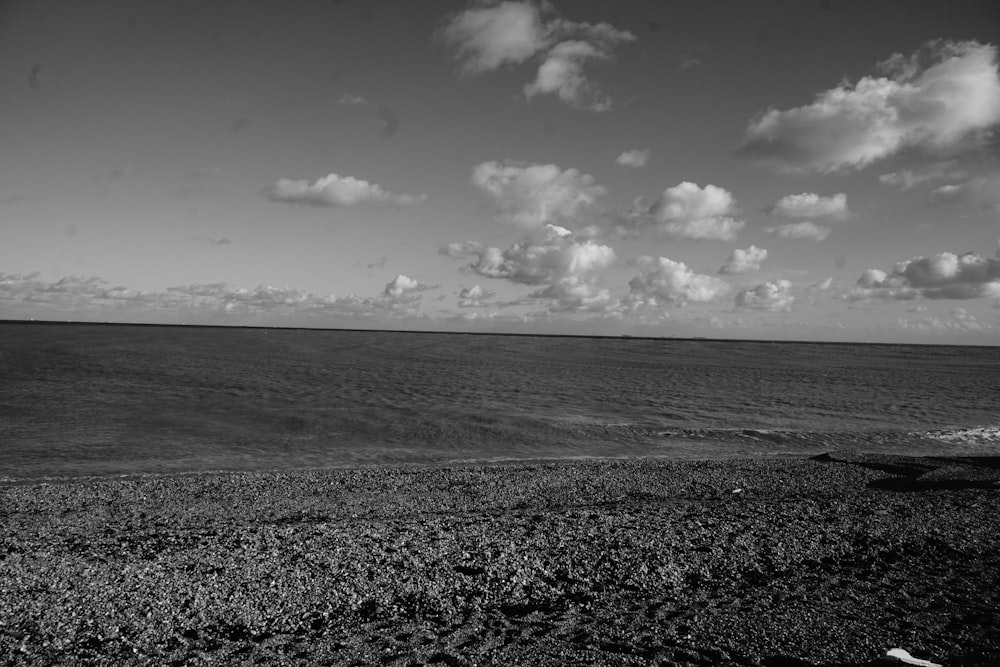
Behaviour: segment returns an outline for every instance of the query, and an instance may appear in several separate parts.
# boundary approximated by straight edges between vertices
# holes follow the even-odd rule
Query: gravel
[[[916,458],[833,453],[812,459],[590,461],[439,468],[383,468],[174,476],[0,486],[0,663],[15,665],[76,664],[141,665],[231,664],[441,665],[584,664],[613,665],[870,665],[893,646],[941,664],[1000,665],[1000,459]]]

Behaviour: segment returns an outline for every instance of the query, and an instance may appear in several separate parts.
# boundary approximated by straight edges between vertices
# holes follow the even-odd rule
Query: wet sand
[[[353,664],[868,665],[895,646],[940,664],[1000,665],[1000,459],[913,458],[832,453],[815,459],[698,461],[632,460],[447,468],[396,468],[204,475],[0,487],[0,664]]]

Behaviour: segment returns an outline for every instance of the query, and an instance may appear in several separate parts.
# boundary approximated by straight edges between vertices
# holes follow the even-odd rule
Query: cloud
[[[375,107],[375,115],[383,125],[380,132],[383,137],[392,137],[397,133],[400,122],[397,114],[392,110],[386,107],[378,105],[363,96],[350,93],[344,93],[338,101],[338,104],[350,106],[357,106],[369,108]]]
[[[460,63],[462,71],[468,74],[477,74],[494,70],[506,65],[515,65],[527,60],[546,47],[549,43],[548,28],[543,24],[540,8],[533,3],[505,1],[493,6],[477,6],[454,14],[438,34],[448,46],[454,49],[456,58]]]
[[[858,300],[875,298],[891,300],[907,300],[919,297],[934,299],[1000,298],[1000,258],[987,258],[971,251],[960,255],[949,252],[943,252],[929,257],[919,257],[897,263],[889,273],[876,269],[868,269],[859,278],[854,289],[846,295],[849,299]]]
[[[473,241],[466,241],[464,242],[453,242],[439,247],[438,254],[442,255],[455,259],[465,258],[465,257],[477,255],[483,251],[484,247],[481,243]]]
[[[493,161],[479,164],[473,171],[472,178],[474,185],[491,197],[507,221],[527,227],[540,227],[553,222],[565,221],[572,218],[583,208],[593,205],[606,191],[602,186],[596,184],[593,177],[571,168],[564,170],[553,164],[542,165],[507,161],[501,163]]]
[[[749,122],[739,153],[761,164],[785,172],[828,172],[861,168],[908,148],[939,154],[964,148],[983,140],[986,130],[1000,121],[1000,77],[997,70],[997,47],[972,41],[962,42],[935,41],[927,44],[922,51],[907,58],[897,53],[879,66],[882,76],[864,76],[853,86],[846,82],[819,94],[812,104],[783,111],[772,109]]]
[[[897,187],[903,190],[908,190],[922,183],[940,180],[961,179],[966,178],[967,172],[956,167],[953,161],[941,163],[936,163],[923,168],[912,170],[901,170],[880,175],[879,180],[882,184]]]
[[[740,308],[770,311],[778,311],[789,310],[794,299],[791,293],[791,283],[786,280],[778,280],[773,282],[766,282],[751,288],[745,289],[737,293],[735,297],[735,307]]]
[[[484,307],[490,305],[484,301],[491,298],[497,293],[493,291],[483,288],[477,284],[471,287],[461,289],[459,293],[458,306],[461,308],[473,308]]]
[[[933,190],[927,200],[927,206],[937,206],[949,204],[968,204],[978,208],[1000,214],[1000,173],[994,173],[988,175],[974,178],[961,183],[941,185]]]
[[[494,247],[485,248],[464,270],[485,277],[503,279],[516,284],[535,286],[540,288],[526,295],[528,299],[547,299],[553,301],[551,310],[592,310],[609,305],[613,301],[610,293],[596,284],[596,273],[611,266],[616,260],[613,248],[588,240],[579,240],[567,229],[550,224],[529,234],[521,241],[504,250]]]
[[[366,106],[370,104],[368,99],[360,95],[349,93],[344,93],[338,101],[338,104],[353,106]]]
[[[792,239],[804,239],[818,241],[824,240],[832,231],[828,228],[817,225],[809,221],[793,223],[777,226],[768,227],[764,229],[765,233],[781,238]]]
[[[524,94],[529,100],[538,94],[549,93],[555,94],[564,102],[574,107],[596,111],[608,111],[612,105],[611,99],[603,95],[583,74],[583,65],[587,59],[604,59],[609,57],[587,42],[567,41],[558,44],[551,50],[545,60],[540,66],[535,81],[524,86]]]
[[[823,197],[813,193],[803,193],[784,197],[767,210],[770,214],[778,217],[791,218],[826,218],[838,220],[845,220],[849,214],[846,194],[842,193],[827,197]]]
[[[212,245],[227,245],[231,244],[231,240],[227,237],[215,238],[217,237],[210,237],[196,234],[189,237],[189,240],[196,242],[200,242]]]
[[[660,308],[666,305],[684,305],[690,302],[703,303],[712,301],[728,292],[731,286],[725,281],[709,275],[697,274],[682,263],[663,257],[642,256],[635,262],[642,272],[629,281],[630,292],[627,301],[633,308],[637,305],[647,308]]]
[[[503,278],[515,283],[530,285],[550,284],[569,276],[577,276],[608,267],[615,261],[615,253],[611,247],[590,241],[578,242],[567,229],[547,224],[545,229],[534,238],[529,237],[503,251],[494,247],[487,248],[478,255],[478,260],[467,267],[474,273],[493,278]]]
[[[648,211],[648,216],[642,216],[633,221],[641,226],[651,225],[659,232],[667,236],[679,238],[733,241],[746,223],[730,216],[736,213],[733,195],[723,188],[709,184],[702,188],[691,182],[683,182],[676,186],[666,189]]]
[[[636,149],[623,152],[617,157],[615,161],[617,165],[638,168],[644,167],[648,162],[651,156],[651,151],[648,149]]]
[[[383,291],[372,297],[324,295],[290,288],[261,285],[254,288],[239,288],[220,282],[172,286],[160,291],[145,291],[111,284],[99,277],[68,276],[52,281],[42,279],[39,274],[0,274],[0,307],[12,317],[57,319],[76,318],[84,320],[162,321],[164,311],[181,321],[228,324],[274,322],[277,317],[283,322],[316,322],[328,325],[332,322],[411,318],[420,316],[422,292],[436,288],[402,275],[387,283]]]
[[[550,312],[578,312],[582,311],[603,312],[614,306],[616,301],[610,291],[595,284],[591,281],[575,276],[568,276],[541,289],[529,293],[528,298],[537,299],[549,299],[553,300]]]
[[[376,115],[382,123],[381,135],[385,137],[392,137],[397,133],[400,123],[398,115],[389,108],[380,106],[376,110]]]
[[[497,3],[482,3],[448,17],[447,22],[436,34],[454,53],[464,74],[475,75],[522,63],[542,53],[542,59],[535,80],[523,88],[527,99],[543,93],[555,94],[563,101],[575,107],[602,112],[610,108],[611,102],[583,73],[584,63],[589,60],[609,60],[620,43],[635,41],[636,36],[605,23],[593,24],[571,21],[555,16],[551,5],[543,3],[505,1]]]
[[[751,245],[746,249],[735,249],[724,265],[717,271],[721,274],[729,274],[734,275],[760,270],[760,264],[768,257],[768,250]]]
[[[428,285],[399,273],[393,280],[386,284],[383,292],[383,296],[399,299],[403,297],[408,297],[417,293],[436,288],[438,286]]]
[[[424,201],[427,195],[394,194],[386,191],[379,185],[349,176],[342,177],[332,173],[318,179],[315,183],[311,184],[304,180],[281,179],[264,191],[270,201],[316,207],[350,206],[365,203],[384,203],[409,204]]]
[[[125,165],[115,169],[109,173],[109,178],[116,179],[123,179],[128,177],[135,173],[136,169],[130,165]]]

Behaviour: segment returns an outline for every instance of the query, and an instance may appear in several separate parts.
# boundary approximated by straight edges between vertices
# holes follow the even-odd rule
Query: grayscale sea
[[[460,464],[597,457],[654,457],[699,458],[807,456],[833,450],[960,456],[1000,456],[1000,347],[975,347],[496,335],[287,329],[31,323],[0,323],[0,482],[69,478],[382,465]]]

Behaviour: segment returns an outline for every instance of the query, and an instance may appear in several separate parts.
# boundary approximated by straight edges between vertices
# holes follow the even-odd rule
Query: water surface
[[[834,449],[957,455],[996,455],[1000,447],[1000,348],[616,338],[591,338],[317,330],[1,323],[0,338],[0,477],[8,479],[71,476],[607,456],[700,457],[806,455]]]

